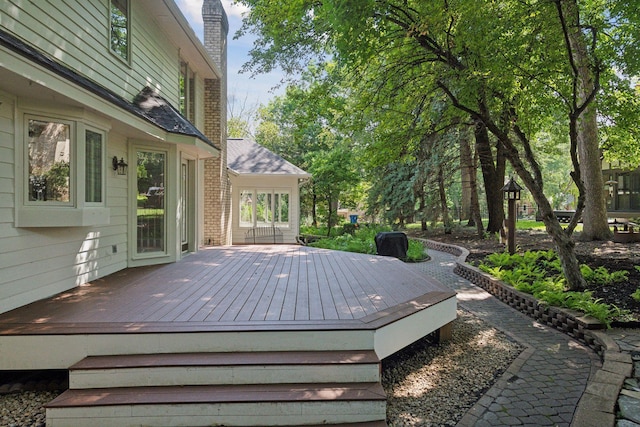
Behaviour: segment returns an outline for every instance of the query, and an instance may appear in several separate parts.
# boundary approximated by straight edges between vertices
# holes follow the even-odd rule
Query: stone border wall
[[[468,249],[431,240],[424,240],[428,248],[457,256],[455,273],[482,288],[513,308],[537,320],[541,323],[555,328],[576,339],[590,347],[602,358],[607,347],[601,336],[597,331],[606,328],[604,324],[593,318],[576,311],[540,304],[532,295],[524,293],[466,263],[466,259],[469,254]]]

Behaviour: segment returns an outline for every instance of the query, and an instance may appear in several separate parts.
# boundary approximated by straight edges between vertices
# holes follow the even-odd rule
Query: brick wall
[[[231,196],[230,185],[227,173],[226,140],[227,48],[228,21],[220,0],[205,0],[202,8],[204,28],[204,44],[207,51],[222,73],[222,77],[218,80],[206,79],[205,84],[205,134],[221,148],[220,157],[206,160],[204,174],[205,180],[204,244],[219,245],[226,245],[231,243]]]

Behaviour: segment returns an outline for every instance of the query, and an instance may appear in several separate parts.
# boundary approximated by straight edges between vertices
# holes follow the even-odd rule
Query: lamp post
[[[520,193],[522,189],[515,181],[512,176],[506,185],[501,189],[504,194],[504,199],[508,201],[508,217],[507,221],[508,237],[508,249],[510,254],[515,254],[515,239],[516,217],[516,201],[520,199]]]

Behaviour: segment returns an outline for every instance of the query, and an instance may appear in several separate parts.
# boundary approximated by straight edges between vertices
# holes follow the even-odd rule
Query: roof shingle
[[[280,156],[272,152],[266,148],[248,139],[227,139],[227,165],[230,170],[238,174],[255,175],[285,175],[296,176],[300,178],[307,178],[311,175],[287,161]]]

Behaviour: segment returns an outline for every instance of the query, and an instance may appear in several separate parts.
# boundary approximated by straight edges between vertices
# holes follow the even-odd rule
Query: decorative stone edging
[[[602,338],[602,334],[596,334],[595,331],[605,329],[605,325],[593,317],[584,315],[580,312],[563,308],[549,306],[542,304],[531,295],[521,292],[473,266],[466,263],[466,259],[469,254],[468,250],[464,248],[431,240],[425,240],[428,248],[448,253],[457,256],[455,273],[482,288],[513,308],[528,315],[544,324],[559,330],[578,340],[591,348],[602,358],[607,347]]]

